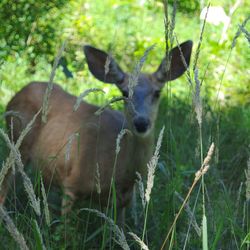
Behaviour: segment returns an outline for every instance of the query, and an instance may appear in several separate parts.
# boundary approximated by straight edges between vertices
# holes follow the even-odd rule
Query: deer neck
[[[133,160],[132,164],[136,170],[137,171],[142,175],[145,175],[147,171],[147,164],[151,158],[152,156],[154,145],[154,132],[153,128],[151,132],[145,136],[141,136],[137,134],[133,134],[134,140],[134,145],[133,150],[134,148],[133,155]]]

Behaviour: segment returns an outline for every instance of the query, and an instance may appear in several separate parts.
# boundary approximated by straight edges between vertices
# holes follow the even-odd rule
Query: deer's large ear
[[[162,61],[159,67],[155,73],[153,74],[156,79],[161,83],[165,83],[166,81],[170,81],[174,80],[179,77],[186,71],[186,67],[183,62],[183,58],[185,61],[187,66],[189,66],[193,43],[190,40],[183,43],[178,47],[173,48],[170,52],[168,57],[165,57]],[[171,67],[167,68],[167,58],[171,58],[170,66]]]
[[[125,76],[125,74],[118,65],[113,58],[103,51],[100,50],[88,45],[87,45],[85,46],[84,47],[84,51],[89,69],[94,76],[99,80],[106,83],[113,83],[118,84],[122,82]]]

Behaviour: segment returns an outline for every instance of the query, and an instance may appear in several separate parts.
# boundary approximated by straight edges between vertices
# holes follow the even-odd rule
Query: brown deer
[[[125,102],[124,113],[106,108],[99,116],[94,113],[100,108],[82,101],[77,111],[72,110],[78,98],[66,92],[59,86],[54,84],[49,101],[49,111],[46,124],[42,122],[40,114],[36,120],[32,129],[21,144],[20,150],[24,164],[31,160],[33,166],[41,171],[46,182],[61,186],[66,194],[71,199],[63,198],[62,202],[63,208],[62,212],[66,213],[70,210],[76,198],[99,197],[96,191],[96,182],[95,178],[98,165],[100,179],[101,193],[100,197],[103,205],[107,205],[108,196],[113,172],[117,198],[117,206],[121,211],[129,203],[134,185],[136,170],[142,174],[146,173],[146,165],[152,155],[154,140],[154,133],[155,121],[157,117],[160,93],[165,82],[174,80],[184,73],[190,61],[192,46],[192,41],[186,41],[170,51],[168,56],[164,58],[157,71],[152,74],[140,74],[132,96],[128,96],[129,90],[128,86],[129,74],[123,72],[114,59],[104,52],[90,46],[85,46],[84,51],[89,69],[94,76],[102,82],[115,84],[119,89],[124,97]],[[22,122],[14,116],[6,118],[9,131],[15,142],[23,129],[43,105],[43,97],[49,83],[39,82],[32,82],[15,95],[8,105],[6,110],[18,112],[22,118]],[[121,140],[120,149],[115,165],[117,135],[125,128],[131,132],[126,133]],[[7,180],[0,194],[0,201],[4,202],[7,192]],[[71,138],[70,153],[67,160],[65,156],[69,138]],[[166,67],[167,58],[170,58],[170,65]],[[11,133],[11,118],[13,122],[13,130]],[[109,69],[105,70],[108,64]]]

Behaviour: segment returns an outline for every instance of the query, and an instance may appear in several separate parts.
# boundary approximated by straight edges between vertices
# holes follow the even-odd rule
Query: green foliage
[[[1,25],[0,30],[1,37],[0,44],[1,58],[5,59],[11,54],[26,50],[30,58],[35,59],[37,55],[54,54],[58,43],[61,42],[61,35],[60,24],[62,16],[62,12],[60,10],[67,1],[63,0],[55,0],[47,2],[43,1],[28,0],[12,1],[3,0],[0,4],[0,19],[4,25]]]
[[[172,5],[176,2],[177,4],[178,10],[185,13],[189,13],[198,12],[200,7],[200,0],[180,0],[182,1],[174,0],[168,0],[168,3]]]
[[[0,19],[2,24],[0,28],[0,115],[4,113],[6,105],[13,95],[30,81],[37,80],[48,81],[52,68],[51,63],[65,38],[67,42],[64,54],[74,79],[66,79],[61,67],[57,68],[55,81],[72,94],[77,95],[90,88],[102,88],[107,94],[99,92],[91,93],[85,98],[90,102],[101,105],[111,98],[120,94],[116,87],[98,82],[90,73],[86,65],[82,49],[82,44],[89,44],[110,52],[125,71],[131,72],[136,62],[149,46],[156,44],[155,48],[150,53],[143,67],[144,72],[154,72],[165,55],[165,46],[163,14],[163,5],[161,1],[136,1],[132,0],[120,1],[115,0],[77,1],[70,0],[36,1],[30,0],[12,1],[2,0],[0,4]],[[203,113],[202,132],[205,152],[213,140],[216,146],[215,156],[205,180],[207,195],[207,229],[209,249],[237,249],[241,242],[245,246],[249,240],[243,207],[245,201],[244,184],[239,195],[240,182],[245,182],[244,170],[250,155],[249,143],[250,137],[250,102],[249,45],[244,34],[240,34],[233,49],[230,49],[238,27],[248,16],[249,3],[245,1],[236,10],[226,33],[227,39],[219,44],[224,24],[216,26],[206,23],[198,64],[199,76],[202,81],[201,94],[203,101]],[[199,137],[198,128],[193,109],[191,89],[184,76],[174,82],[170,82],[163,90],[156,133],[165,125],[166,131],[163,141],[160,160],[152,193],[152,201],[149,206],[146,237],[150,249],[159,249],[165,236],[173,221],[174,217],[182,203],[174,192],[178,192],[183,199],[193,181],[195,173],[200,166],[200,147],[197,141]],[[58,192],[51,190],[49,197],[49,203],[52,216],[52,225],[48,228],[43,220],[38,224],[42,233],[44,245],[49,249],[84,249],[98,248],[102,242],[103,224],[96,216],[80,212],[78,208],[92,206],[91,202],[77,204],[69,224],[60,217],[60,201]],[[34,215],[27,205],[27,199],[21,183],[17,178],[6,205],[17,227],[23,233],[28,245],[33,246],[35,242],[41,243],[33,224]],[[189,39],[194,40],[194,52],[197,47],[200,32],[199,7],[200,1],[178,1],[175,31],[179,42]],[[184,210],[176,226],[174,247],[182,249],[190,221],[189,216]],[[202,219],[202,202],[197,185],[188,204],[192,210],[196,203],[195,218],[200,227]],[[0,224],[0,249],[17,249],[16,244],[6,230],[3,224]],[[143,218],[141,204],[138,204],[137,214],[139,221],[136,227],[132,216],[128,213],[128,226],[140,236],[143,228]],[[192,226],[187,241],[187,249],[202,249],[201,239]],[[4,161],[9,151],[0,137],[0,164]],[[224,6],[227,15],[235,1],[216,1],[212,4]],[[115,109],[121,109],[121,102],[113,104]],[[1,116],[0,127],[4,127],[4,120]],[[171,9],[174,1],[168,1]],[[249,31],[249,23],[245,28]],[[31,172],[30,176],[36,175]]]

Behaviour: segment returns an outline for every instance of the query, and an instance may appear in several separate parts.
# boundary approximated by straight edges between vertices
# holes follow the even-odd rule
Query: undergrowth
[[[127,208],[127,219],[124,231],[117,227],[113,211],[99,211],[99,207],[92,200],[78,201],[71,213],[61,217],[61,191],[53,188],[45,196],[42,190],[43,182],[39,171],[34,171],[30,166],[26,166],[25,173],[32,180],[35,197],[40,200],[41,216],[30,205],[31,199],[23,185],[23,172],[18,170],[5,205],[0,207],[0,249],[16,249],[16,247],[34,249],[99,249],[103,248],[116,249],[119,244],[124,249],[161,249],[240,249],[249,249],[250,244],[249,209],[250,120],[249,91],[248,59],[247,28],[248,22],[239,17],[241,25],[237,26],[232,18],[233,24],[228,32],[228,40],[221,44],[218,43],[218,29],[206,23],[204,32],[195,32],[195,48],[189,73],[174,83],[168,83],[163,93],[156,128],[156,135],[160,133],[158,150],[155,154],[154,171],[150,173],[154,176],[151,196],[146,203],[142,202],[143,193],[137,192],[132,207]],[[55,72],[42,55],[31,72],[27,52],[19,54],[12,55],[2,63],[0,71],[1,80],[0,87],[1,100],[0,105],[0,113],[4,114],[5,107],[11,96],[27,84],[28,80],[47,79]],[[125,30],[121,23],[125,20],[129,26],[127,7],[134,12],[138,5],[119,5],[112,8],[120,8],[124,13],[124,17],[111,12],[122,27],[119,35],[129,36],[127,45],[119,38],[116,43],[105,38],[101,46],[113,46],[114,52],[127,68],[131,67],[131,59],[138,58],[146,48],[156,42],[165,45],[163,33],[148,40],[149,30],[140,41],[135,41],[132,28]],[[64,89],[77,95],[90,88],[101,88],[107,93],[89,92],[84,98],[101,106],[108,100],[119,93],[111,87],[102,85],[92,78],[86,69],[80,70],[82,57],[78,56],[76,61],[68,66],[72,69],[77,69],[73,79],[66,79],[61,67],[57,67],[55,80],[61,82]],[[156,30],[164,30],[162,14],[159,22],[159,11],[164,12],[163,6],[157,1],[155,5],[149,1],[145,6],[145,18],[150,12],[149,23],[153,15],[162,26]],[[7,139],[3,136],[7,130],[1,130],[0,145],[0,160],[2,167],[6,164],[9,151]],[[176,35],[170,27],[169,31],[175,44],[181,39],[191,36],[191,29],[185,29],[185,24],[178,24],[180,16],[177,10],[176,30],[183,29],[183,35]],[[149,54],[148,61],[156,62],[159,58],[159,47]],[[12,145],[12,158],[18,165],[19,155],[17,145]],[[85,33],[77,22],[79,31],[73,34],[75,41],[79,41],[79,34]],[[209,162],[205,162],[207,153],[213,142],[215,147],[210,156]],[[98,43],[94,38],[99,29],[91,29],[91,41]],[[191,20],[192,28],[199,28],[200,23],[196,20]],[[49,205],[50,223],[46,217],[46,201]],[[141,17],[138,13],[134,18],[137,28]],[[123,109],[119,102],[112,104],[114,109]],[[105,15],[103,25],[96,25],[102,30],[108,22]],[[145,191],[148,183],[138,180],[138,188],[144,184]],[[3,116],[0,120],[1,128],[6,127]],[[85,4],[84,9],[89,8],[91,16],[95,10]],[[97,7],[102,14],[106,3]],[[88,26],[97,21],[86,18]],[[151,63],[144,68],[153,71]],[[183,20],[192,18],[183,13]],[[69,51],[76,47],[69,42]],[[73,16],[73,23],[77,21],[77,16]],[[165,132],[160,132],[165,125]],[[165,22],[167,16],[165,6]],[[151,60],[152,54],[156,57]],[[173,19],[169,21],[173,25]],[[243,11],[240,7],[239,12]]]

